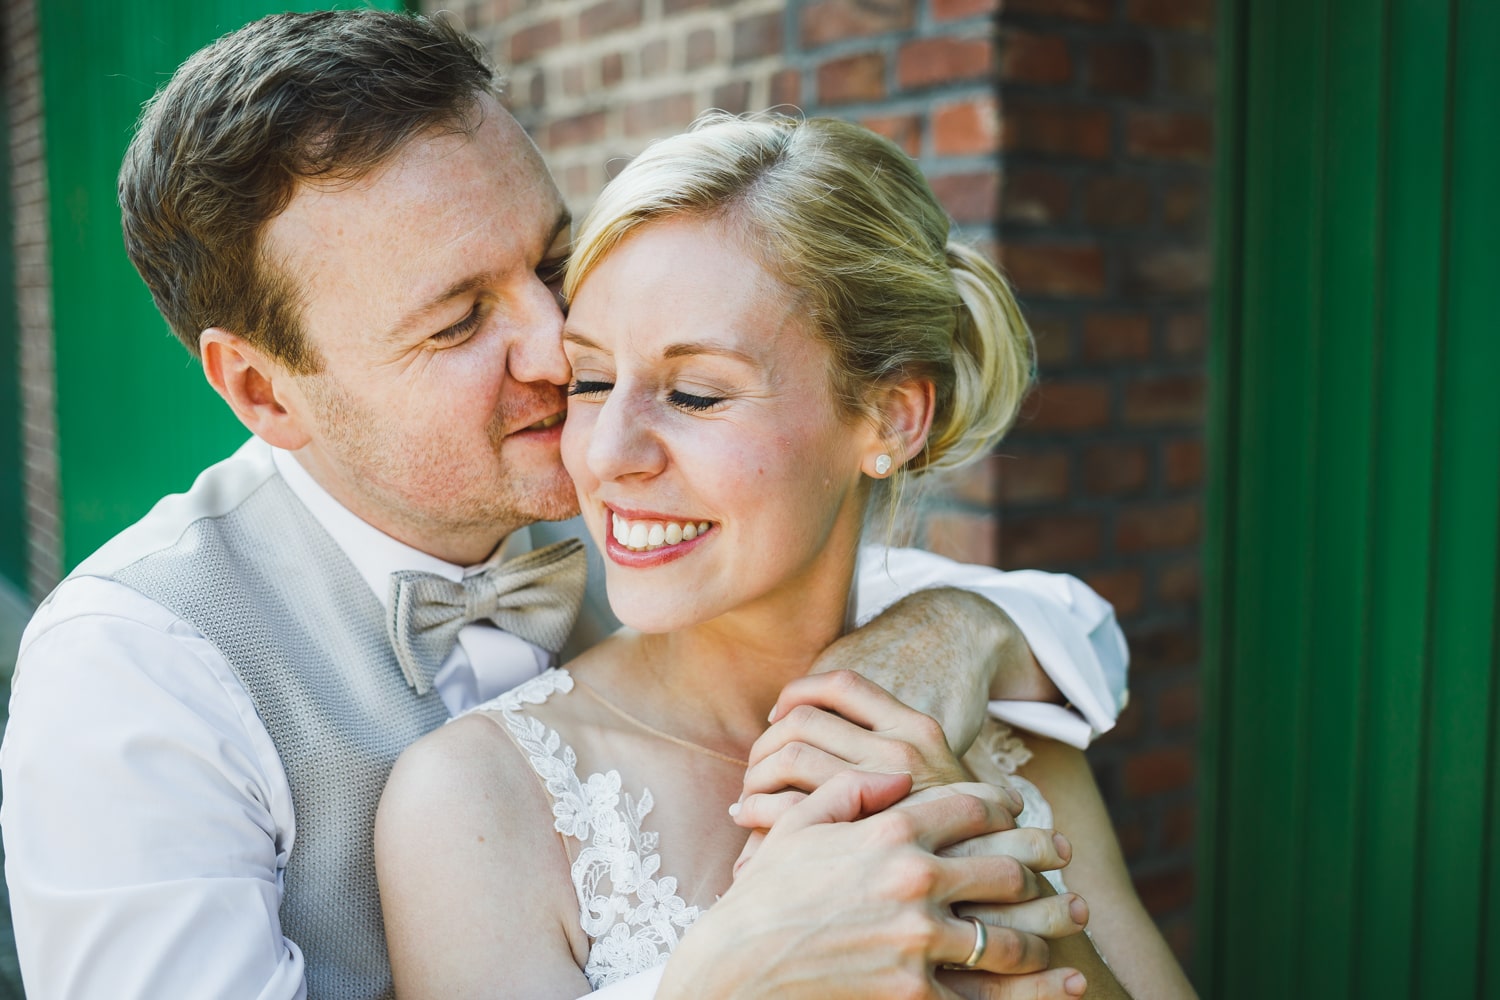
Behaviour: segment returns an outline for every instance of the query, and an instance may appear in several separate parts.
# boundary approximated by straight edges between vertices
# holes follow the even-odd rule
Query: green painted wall
[[[1500,347],[1493,298],[1500,272],[1500,5],[1490,0],[1226,0],[1221,6],[1222,103],[1208,553],[1206,753],[1199,983],[1210,997],[1500,997],[1500,743],[1497,739],[1497,580],[1500,575]]]
[[[22,484],[21,407],[19,388],[19,340],[11,216],[8,105],[0,100],[0,192],[7,193],[0,200],[0,575],[20,593],[26,593],[26,561],[24,497]]]
[[[142,514],[162,495],[186,488],[197,471],[232,450],[247,434],[208,386],[196,364],[169,331],[123,251],[116,198],[116,173],[141,105],[188,54],[227,31],[272,11],[366,4],[235,0],[48,0],[37,5],[41,32],[53,265],[58,427],[65,565],[69,568]],[[400,2],[374,5],[399,9]]]

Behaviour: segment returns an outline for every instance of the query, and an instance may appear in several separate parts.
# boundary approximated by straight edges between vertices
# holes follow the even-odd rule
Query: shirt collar
[[[445,561],[407,545],[374,527],[344,506],[315,481],[291,452],[272,448],[273,463],[286,484],[346,555],[384,607],[388,607],[390,574],[403,570],[425,571],[456,582],[530,549],[529,529],[523,527],[509,535],[490,558],[477,565],[464,567]]]

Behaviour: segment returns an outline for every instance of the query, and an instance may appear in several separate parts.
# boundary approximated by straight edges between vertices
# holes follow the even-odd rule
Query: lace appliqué
[[[576,772],[577,758],[571,747],[562,744],[558,733],[524,713],[523,705],[544,703],[554,693],[571,691],[574,681],[564,669],[552,669],[482,706],[481,710],[497,710],[552,796],[555,830],[583,845],[571,869],[579,905],[581,926],[592,942],[584,973],[595,991],[664,963],[682,935],[701,915],[700,907],[686,905],[678,895],[676,877],[659,876],[658,834],[641,828],[654,803],[650,792],[643,788],[639,800],[622,791],[621,775],[615,770],[592,774],[581,782]]]
[[[978,779],[994,783],[1006,782],[1020,794],[1024,808],[1016,818],[1016,826],[1050,829],[1055,825],[1050,805],[1035,784],[1015,772],[1031,760],[1033,753],[1006,723],[989,718],[983,724],[964,761]],[[1066,891],[1061,872],[1044,872],[1045,876],[1060,893]]]

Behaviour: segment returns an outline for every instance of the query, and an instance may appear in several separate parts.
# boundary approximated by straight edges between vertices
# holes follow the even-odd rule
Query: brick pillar
[[[1205,334],[1211,261],[1207,236],[1214,77],[1211,0],[1007,0],[1001,14],[1001,88],[1005,177],[1000,207],[1002,259],[1037,334],[1042,379],[1022,422],[995,462],[1002,511],[999,548],[1003,565],[1061,568],[1077,573],[1114,603],[1132,648],[1132,701],[1118,728],[1090,752],[1142,897],[1184,960],[1191,949],[1199,703],[1199,563]]]
[[[5,89],[10,125],[11,189],[16,290],[20,329],[20,361],[25,492],[27,504],[29,558],[28,573],[32,599],[40,600],[63,575],[53,351],[48,193],[45,159],[40,44],[34,0],[7,0],[5,10]]]
[[[447,10],[488,48],[496,66],[505,74],[508,105],[542,150],[575,216],[585,211],[612,172],[652,140],[682,131],[702,110],[717,108],[736,113],[792,100],[782,68],[785,16],[781,0],[743,0],[727,5],[698,0],[551,0],[544,4],[526,4],[518,0],[461,0],[423,5],[430,10]]]

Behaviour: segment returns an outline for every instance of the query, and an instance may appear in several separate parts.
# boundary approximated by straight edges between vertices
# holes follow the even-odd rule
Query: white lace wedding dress
[[[551,800],[554,825],[569,856],[580,925],[591,943],[584,973],[595,991],[664,963],[684,933],[731,883],[727,860],[736,856],[746,834],[729,820],[726,807],[737,799],[745,764],[728,755],[669,737],[622,712],[564,669],[553,669],[475,709],[502,726],[531,764]],[[1013,774],[1031,754],[1005,724],[987,722],[966,761],[981,777],[1008,776],[1027,804],[1019,825],[1051,827],[1051,809],[1034,786]],[[671,779],[674,795],[660,803],[639,779],[642,774]],[[663,844],[671,864],[663,866]]]

